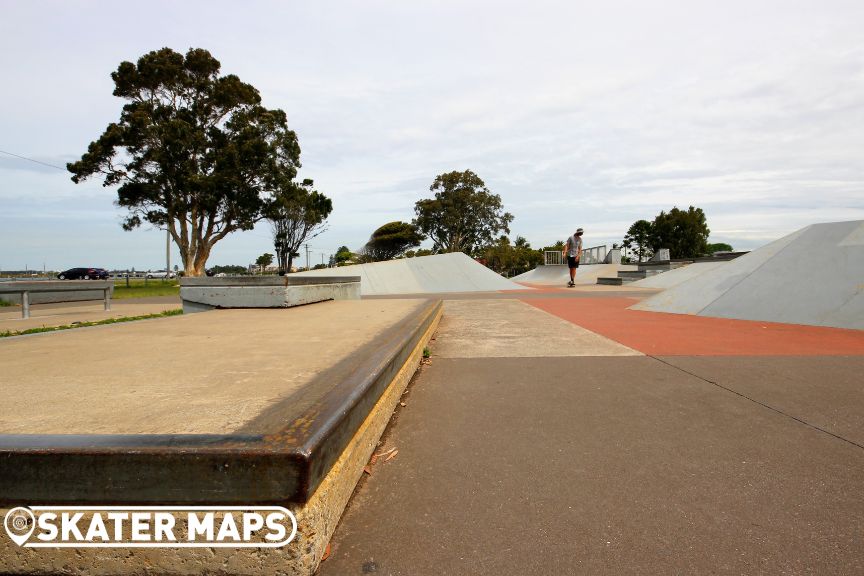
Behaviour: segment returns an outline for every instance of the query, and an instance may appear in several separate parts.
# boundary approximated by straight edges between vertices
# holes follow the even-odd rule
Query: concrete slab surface
[[[435,353],[436,357],[455,358],[486,357],[546,357],[569,356],[622,356],[641,355],[641,353],[562,319],[556,317],[515,299],[494,299],[490,300],[449,300],[445,302],[444,315],[439,331]]]
[[[179,298],[161,298],[112,300],[111,310],[106,312],[101,301],[41,304],[31,308],[31,317],[27,319],[21,318],[21,308],[16,306],[0,308],[0,332],[11,331],[21,331],[38,327],[69,325],[79,322],[93,322],[105,319],[155,314],[168,310],[180,309],[181,305]]]
[[[476,292],[523,289],[524,287],[516,284],[480,264],[465,254],[459,252],[347,266],[298,273],[291,276],[361,276],[361,295],[424,294],[436,294],[454,292]]]
[[[377,573],[398,575],[601,574],[854,574],[864,572],[864,500],[864,450],[651,358],[598,358],[438,359],[420,373],[384,446],[398,448],[398,457],[382,465],[360,486],[332,540],[332,554],[319,570],[321,576]]]
[[[254,310],[228,310],[0,340],[0,361],[4,374],[4,400],[0,405],[0,434],[225,434],[242,428],[271,406],[298,391],[319,374],[377,338],[424,304],[423,300],[330,302],[292,309]]]

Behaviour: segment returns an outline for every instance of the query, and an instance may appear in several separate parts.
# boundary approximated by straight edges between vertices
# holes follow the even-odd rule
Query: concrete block
[[[361,298],[360,276],[303,277],[288,275],[280,276],[205,278],[181,278],[180,296],[183,301],[184,313],[191,313],[220,308],[284,308],[331,300],[352,300]]]
[[[358,406],[363,414],[330,465],[322,459],[328,470],[310,496],[301,501],[272,500],[294,513],[298,526],[297,537],[287,545],[277,548],[21,548],[4,535],[0,537],[0,572],[18,574],[78,574],[101,575],[162,574],[179,575],[216,574],[273,574],[309,576],[315,572],[343,511],[402,394],[422,359],[423,351],[437,328],[442,308],[440,302],[426,304],[388,333],[387,346],[374,345],[375,354],[368,354],[361,350],[351,355],[350,359],[369,363],[375,369],[352,370],[351,375],[380,379],[383,387],[380,395],[336,393],[345,406]],[[349,410],[334,407],[333,412],[304,420],[308,435],[328,444]],[[294,432],[284,431],[265,436],[276,443],[291,442]],[[251,459],[244,464],[260,476],[268,472]],[[244,506],[249,500],[238,495],[231,502]],[[187,322],[223,314],[214,314],[182,319]],[[213,449],[205,446],[200,452],[202,456]],[[210,493],[202,490],[199,496],[206,499]],[[161,461],[154,459],[150,466],[158,467]],[[9,509],[0,507],[0,517]],[[318,409],[313,406],[310,414],[318,413]],[[304,449],[303,454],[317,451]],[[183,518],[176,517],[179,527]],[[147,506],[156,502],[141,502]]]
[[[610,264],[621,265],[621,250],[617,248],[613,248],[608,252],[604,261],[605,264]]]

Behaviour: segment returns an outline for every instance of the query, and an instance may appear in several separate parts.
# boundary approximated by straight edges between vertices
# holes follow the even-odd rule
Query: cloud
[[[590,242],[619,242],[630,223],[678,205],[704,207],[714,239],[748,249],[814,222],[864,217],[864,168],[859,157],[864,141],[864,50],[859,39],[864,3],[841,0],[829,3],[664,0],[652,3],[619,0],[603,3],[546,1],[421,2],[311,3],[249,2],[241,14],[229,2],[155,2],[153,10],[135,12],[135,30],[112,25],[133,8],[117,6],[108,13],[90,2],[34,2],[12,4],[0,28],[0,59],[9,84],[17,87],[0,113],[1,148],[59,165],[78,157],[119,112],[122,103],[111,95],[110,72],[121,62],[166,45],[184,52],[190,46],[206,46],[223,64],[223,73],[235,73],[260,89],[265,106],[283,108],[301,140],[304,175],[335,202],[329,231],[313,241],[318,250],[332,253],[339,245],[361,246],[381,223],[413,218],[413,206],[440,172],[470,168],[479,174],[516,217],[512,229],[540,247],[566,236],[576,224],[586,228]],[[112,231],[121,212],[112,205],[114,193],[92,182],[75,187],[65,174],[0,158],[0,245],[12,242],[8,219],[23,223],[14,236],[23,259],[49,215],[55,221],[58,250],[82,242],[76,222],[104,218]],[[213,252],[214,263],[243,263],[270,249],[269,231],[262,227],[233,237]],[[135,234],[104,233],[111,241],[96,243],[106,259],[126,260]]]

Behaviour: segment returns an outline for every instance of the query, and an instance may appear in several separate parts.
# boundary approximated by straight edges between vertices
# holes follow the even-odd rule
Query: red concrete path
[[[524,302],[646,354],[655,355],[721,356],[730,355],[758,356],[771,355],[823,356],[832,355],[864,355],[864,331],[751,321],[736,320],[628,310],[639,299],[618,297],[598,299],[523,299]]]

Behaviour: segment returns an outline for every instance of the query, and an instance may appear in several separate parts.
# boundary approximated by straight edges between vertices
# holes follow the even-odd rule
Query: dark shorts
[[[579,266],[579,260],[574,257],[570,256],[567,257],[568,263],[568,267],[571,269],[578,268]]]

